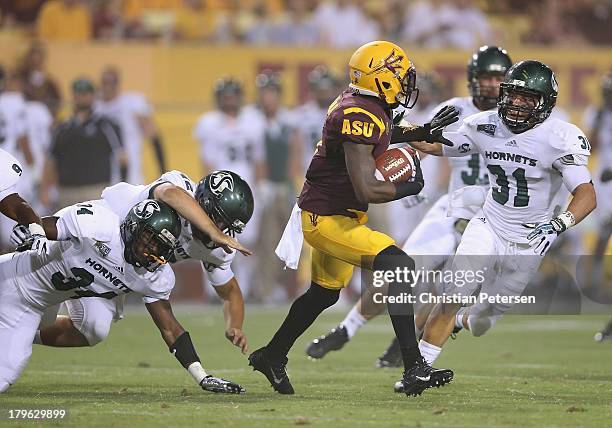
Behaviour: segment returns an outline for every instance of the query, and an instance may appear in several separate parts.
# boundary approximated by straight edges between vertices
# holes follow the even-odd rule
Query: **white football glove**
[[[10,240],[11,244],[15,246],[19,250],[22,246],[30,244],[32,239],[31,234],[27,226],[18,224],[14,226],[10,236]]]
[[[35,252],[40,255],[44,255],[48,254],[50,243],[45,234],[45,232],[42,226],[36,223],[33,223],[28,226],[28,229],[31,235],[31,250]]]

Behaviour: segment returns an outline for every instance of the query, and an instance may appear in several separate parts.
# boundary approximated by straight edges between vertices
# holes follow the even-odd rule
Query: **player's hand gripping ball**
[[[410,180],[415,174],[416,167],[415,162],[415,157],[419,157],[417,153],[414,149],[403,147],[401,148],[393,148],[386,151],[376,159],[376,168],[377,170],[375,174],[376,178],[391,182],[400,182]]]

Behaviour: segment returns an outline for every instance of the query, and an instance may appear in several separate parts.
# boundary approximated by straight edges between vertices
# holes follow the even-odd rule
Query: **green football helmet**
[[[161,201],[150,199],[146,199],[133,206],[121,224],[120,231],[124,246],[124,256],[126,261],[133,266],[142,267],[151,272],[170,261],[178,244],[178,240],[181,232],[181,220],[176,211],[167,204]]]
[[[504,76],[509,68],[512,66],[512,61],[505,49],[495,46],[481,46],[478,51],[474,53],[468,62],[467,67],[467,73],[468,87],[471,95],[479,108],[483,110],[487,110],[495,107],[498,101],[498,96],[491,96],[489,94],[497,91],[484,91],[479,81],[479,77],[486,75],[495,75]]]
[[[238,175],[231,171],[225,170],[219,170],[211,173],[203,178],[199,183],[195,192],[195,198],[219,229],[232,236],[242,232],[253,214],[254,204],[253,194],[247,182]]]
[[[550,115],[556,103],[558,92],[558,85],[553,71],[547,66],[541,62],[532,60],[518,62],[508,70],[504,81],[500,86],[501,91],[498,112],[504,124],[514,133],[521,133],[546,120]],[[515,96],[531,97],[535,103],[534,107],[513,105],[513,100]]]

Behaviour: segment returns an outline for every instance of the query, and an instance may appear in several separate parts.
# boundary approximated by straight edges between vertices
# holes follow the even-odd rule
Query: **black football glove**
[[[391,137],[391,144],[400,143],[406,143],[414,141],[425,141],[431,143],[438,142],[448,146],[453,146],[452,142],[442,136],[443,129],[447,126],[458,121],[459,110],[452,106],[446,106],[436,113],[431,122],[427,123],[422,126],[415,126],[410,128],[399,126],[395,126]]]

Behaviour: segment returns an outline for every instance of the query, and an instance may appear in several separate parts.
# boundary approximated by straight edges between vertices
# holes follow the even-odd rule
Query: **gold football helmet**
[[[364,90],[377,95],[389,105],[394,107],[401,105],[407,108],[413,107],[418,97],[418,90],[416,86],[416,71],[403,49],[393,43],[386,41],[373,41],[358,48],[352,56],[349,62],[349,68],[350,86],[358,90]]]

